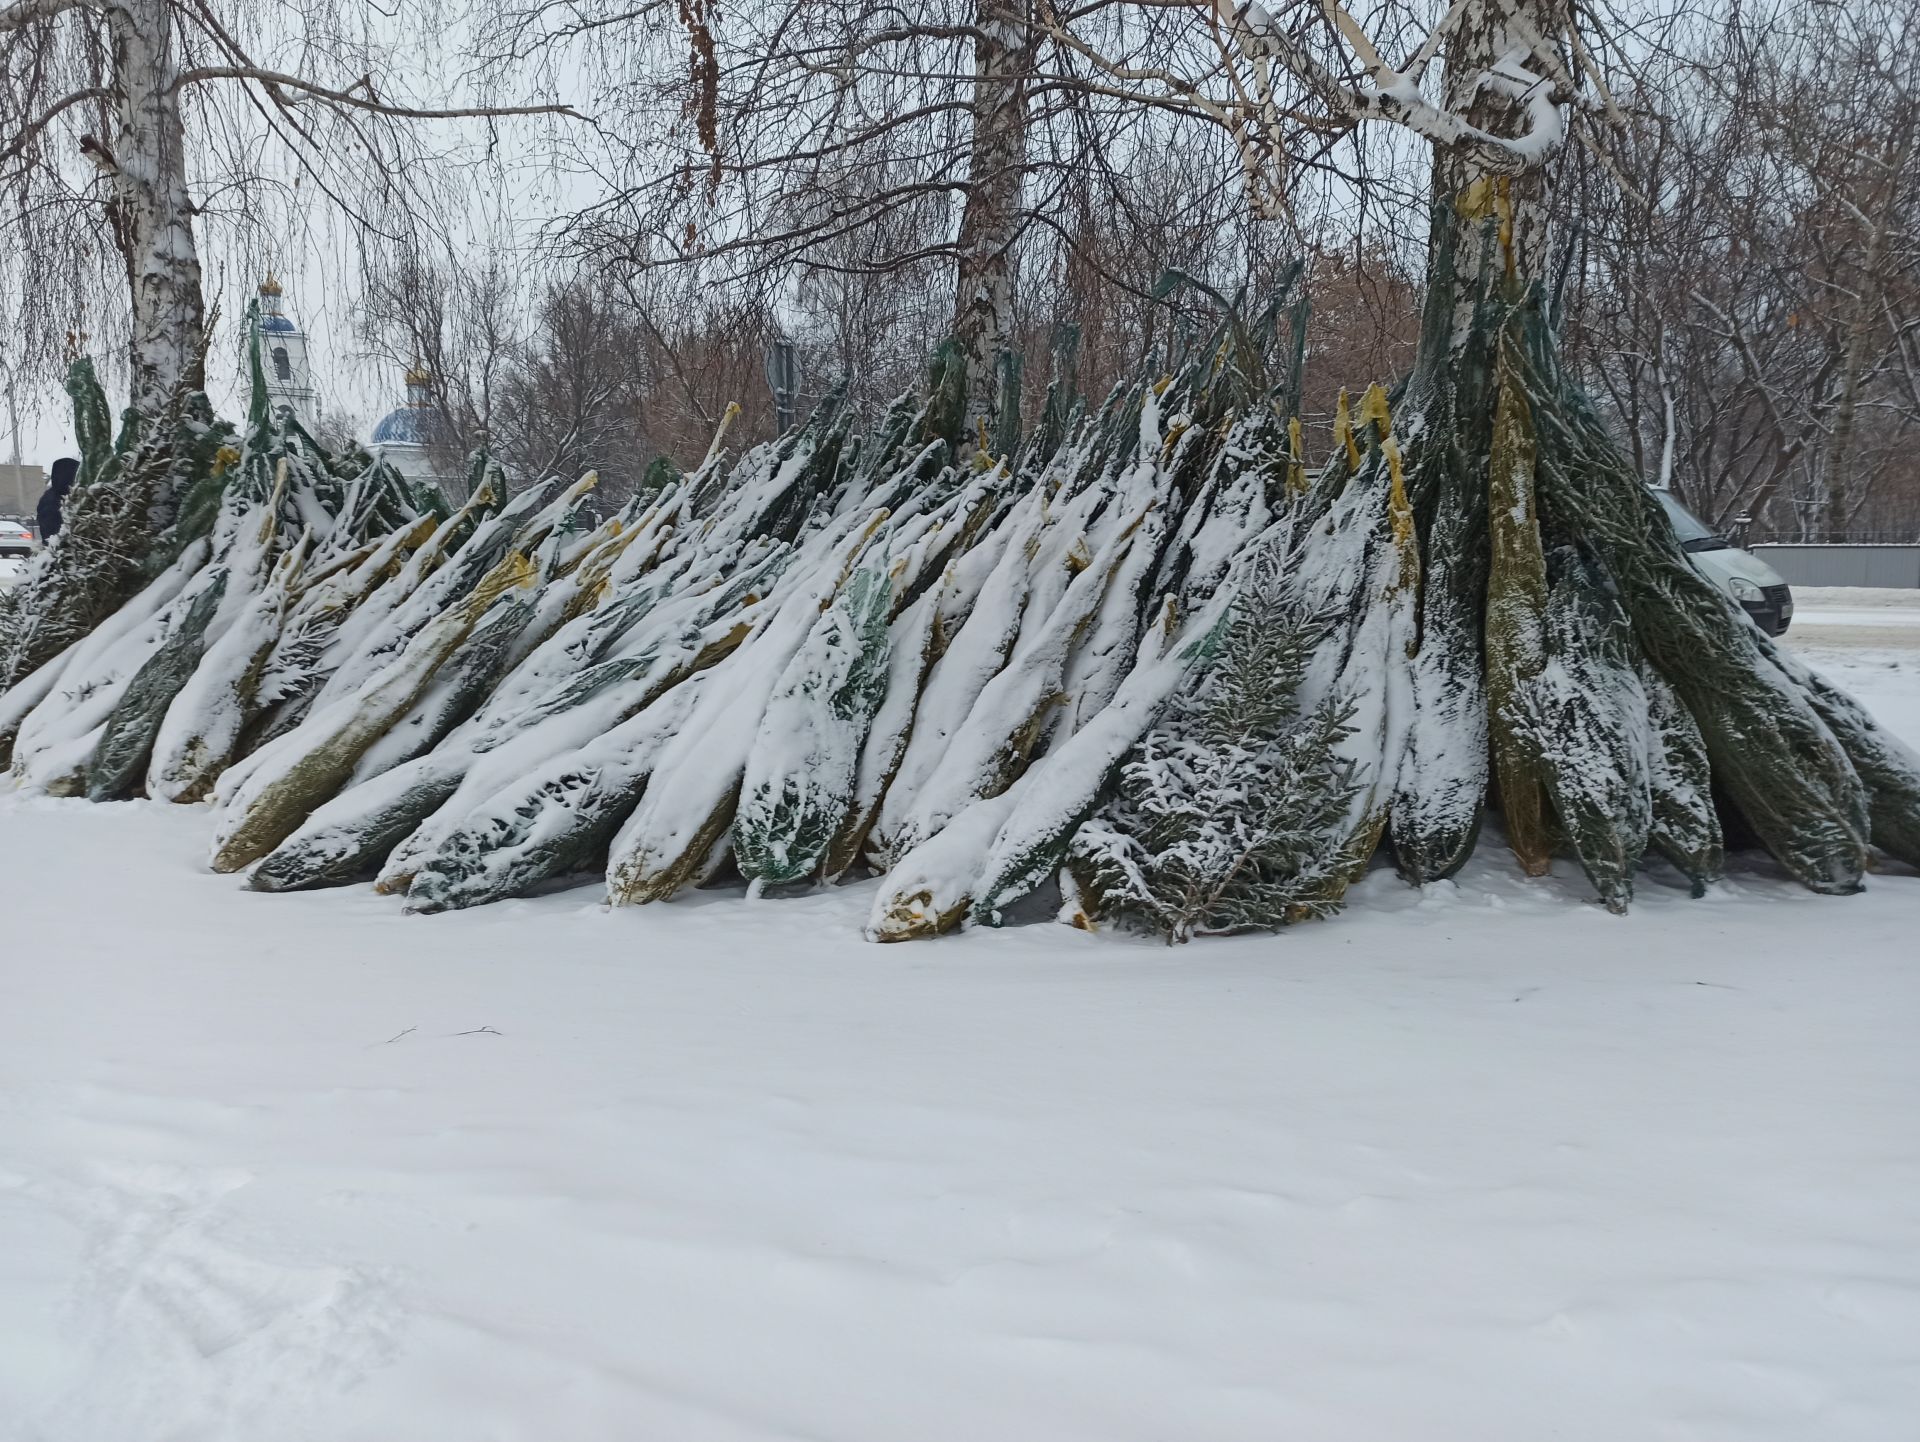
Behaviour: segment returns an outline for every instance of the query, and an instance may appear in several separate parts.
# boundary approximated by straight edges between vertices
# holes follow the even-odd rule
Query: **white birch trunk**
[[[1476,148],[1434,144],[1433,187],[1452,234],[1453,347],[1464,344],[1472,319],[1476,287],[1483,268],[1496,283],[1504,273],[1524,282],[1541,278],[1546,270],[1552,185],[1549,164],[1565,127],[1547,99],[1553,84],[1544,78],[1522,98],[1511,83],[1489,83],[1489,77],[1516,74],[1515,60],[1536,77],[1545,68],[1539,57],[1528,53],[1527,36],[1559,37],[1565,30],[1564,0],[1469,0],[1445,41],[1443,108],[1479,131],[1505,139],[1534,138],[1537,152],[1525,167],[1495,174]]]
[[[110,223],[127,270],[131,304],[132,403],[146,414],[158,414],[183,383],[188,390],[204,387],[203,338],[205,319],[201,268],[192,226],[194,210],[187,188],[183,129],[172,44],[173,21],[166,0],[115,0],[108,12],[115,80],[114,125],[109,147],[89,146],[90,156],[111,176]]]
[[[975,77],[973,102],[973,139],[966,200],[959,229],[954,336],[966,356],[968,379],[967,426],[991,415],[996,387],[996,362],[1009,345],[1014,329],[1012,248],[1018,232],[1029,127],[1028,88],[1034,65],[1035,33],[1028,23],[1030,0],[981,0],[976,9]]]

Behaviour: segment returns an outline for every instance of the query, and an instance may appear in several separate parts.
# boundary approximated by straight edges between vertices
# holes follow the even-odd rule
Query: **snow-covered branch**
[[[1498,134],[1470,122],[1461,110],[1437,103],[1424,94],[1420,82],[1446,34],[1461,24],[1471,0],[1459,0],[1421,45],[1403,71],[1392,68],[1352,15],[1334,0],[1319,0],[1327,22],[1366,72],[1366,80],[1358,83],[1335,71],[1285,28],[1256,0],[1229,9],[1227,0],[1213,0],[1216,15],[1243,58],[1275,61],[1341,118],[1354,122],[1370,119],[1400,124],[1438,147],[1467,159],[1489,174],[1516,174],[1541,167],[1561,146],[1567,134],[1561,108],[1573,99],[1567,81],[1532,73],[1523,62],[1546,48],[1535,35],[1515,36],[1523,43],[1508,48],[1497,63],[1464,90],[1469,96],[1484,87],[1522,103],[1528,129],[1516,136]]]

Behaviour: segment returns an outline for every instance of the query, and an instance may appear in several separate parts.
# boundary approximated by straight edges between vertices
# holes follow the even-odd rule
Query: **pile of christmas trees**
[[[693,471],[666,469],[615,514],[591,520],[593,477],[510,488],[482,457],[461,507],[418,493],[376,458],[331,455],[267,400],[258,364],[245,434],[218,425],[199,398],[110,442],[90,371],[74,376],[87,460],[71,524],[0,616],[0,742],[20,783],[56,794],[213,802],[212,866],[273,891],[369,881],[421,912],[471,906],[600,869],[613,904],[648,902],[730,875],[760,891],[872,873],[880,878],[867,935],[891,941],[1000,921],[1036,895],[1080,925],[1119,919],[1171,938],[1276,926],[1333,911],[1385,841],[1409,882],[1457,872],[1494,805],[1526,871],[1570,853],[1610,908],[1625,909],[1644,856],[1662,855],[1699,889],[1719,875],[1725,820],[1819,891],[1857,889],[1873,846],[1920,865],[1920,763],[1851,701],[1788,659],[1691,569],[1654,502],[1564,375],[1537,303],[1482,305],[1470,346],[1435,347],[1393,399],[1377,387],[1337,419],[1330,459],[1309,468],[1298,415],[1300,310],[1226,317],[1174,364],[1134,378],[1089,414],[1059,384],[1030,436],[964,434],[959,361],[936,356],[925,387],[864,429],[836,394],[788,436],[730,457],[721,440]]]

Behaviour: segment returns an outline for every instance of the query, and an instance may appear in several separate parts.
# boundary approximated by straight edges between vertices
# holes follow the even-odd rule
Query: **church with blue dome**
[[[378,419],[367,439],[368,446],[410,480],[445,486],[456,478],[445,472],[449,457],[458,454],[458,441],[432,394],[432,374],[417,365],[405,373],[405,402]],[[312,432],[324,434],[322,406],[311,378],[307,335],[285,308],[283,284],[270,272],[259,284],[261,359],[270,403],[286,407]]]
[[[432,395],[432,374],[425,368],[417,365],[405,372],[406,402],[379,419],[368,438],[368,446],[410,480],[443,485],[453,478],[444,473],[445,459],[457,449],[457,440]]]

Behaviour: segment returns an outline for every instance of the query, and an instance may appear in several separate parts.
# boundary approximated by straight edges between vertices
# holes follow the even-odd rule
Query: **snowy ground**
[[[1787,637],[1788,644],[1845,687],[1869,701],[1879,718],[1914,744],[1920,747],[1920,591],[1879,588],[1802,588],[1794,591],[1798,608]]]
[[[1877,588],[1797,588],[1794,594],[1799,611],[1789,632],[1801,650],[1892,651],[1903,654],[1920,652],[1920,590]]]
[[[1793,587],[1793,594],[1801,606],[1823,613],[1833,610],[1880,609],[1913,610],[1920,607],[1920,590],[1903,588],[1832,587]]]
[[[257,897],[200,870],[208,818],[194,809],[7,799],[0,824],[0,1437],[9,1442],[631,1442],[980,1442],[1343,1442],[1906,1441],[1920,1416],[1920,878],[1886,875],[1860,898],[1818,900],[1755,864],[1701,903],[1651,881],[1631,918],[1608,918],[1572,877],[1527,884],[1489,854],[1460,885],[1418,896],[1376,874],[1344,918],[1278,936],[1168,950],[1042,926],[891,949],[854,940],[869,888],[752,904],[731,893],[611,914],[582,891],[430,919],[367,893]],[[1799,617],[1792,642],[1920,742],[1920,635],[1824,618],[1873,608],[1832,601]]]

